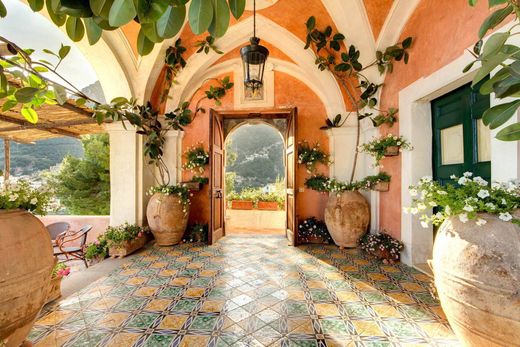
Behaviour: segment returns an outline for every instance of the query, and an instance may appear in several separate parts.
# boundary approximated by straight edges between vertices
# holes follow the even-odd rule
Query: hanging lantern
[[[240,51],[243,64],[244,80],[245,87],[252,90],[254,92],[260,88],[263,84],[263,78],[265,67],[265,63],[269,54],[269,50],[265,47],[260,45],[260,39],[256,37],[256,0],[254,2],[254,9],[253,18],[254,24],[253,37],[250,38],[250,44],[240,49]]]

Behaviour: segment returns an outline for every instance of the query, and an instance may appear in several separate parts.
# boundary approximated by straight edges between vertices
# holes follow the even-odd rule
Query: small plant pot
[[[391,156],[398,156],[399,154],[399,146],[390,146],[386,148],[385,149],[384,155],[388,157]]]
[[[238,200],[235,200],[231,201],[231,207],[232,209],[241,210],[252,210],[253,208],[253,201],[246,201]]]
[[[98,263],[99,263],[105,259],[105,257],[99,256],[99,255],[91,259],[88,259],[86,260],[89,266],[89,267]]]
[[[275,211],[279,209],[279,206],[277,202],[271,202],[259,201],[258,204],[258,209],[261,210]]]
[[[373,186],[373,190],[381,192],[385,192],[389,191],[389,186],[390,182],[379,182]]]
[[[48,294],[46,303],[49,303],[56,300],[61,297],[61,282],[63,278],[63,276],[57,276],[51,279],[51,284],[49,294]]]
[[[144,246],[148,240],[147,236],[143,236],[129,241],[124,241],[123,243],[116,245],[109,245],[109,255],[112,257],[124,257],[138,250]]]
[[[378,249],[377,251],[371,252],[374,256],[381,260],[386,264],[387,263],[393,264],[399,261],[398,259],[394,259],[390,253],[390,251],[385,249],[386,250],[382,250]]]

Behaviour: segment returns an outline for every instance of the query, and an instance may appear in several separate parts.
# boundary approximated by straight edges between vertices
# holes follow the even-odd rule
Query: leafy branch
[[[370,119],[375,127],[384,124],[393,125],[397,120],[397,109],[391,108],[384,110],[378,108],[378,99],[377,94],[382,85],[370,81],[363,72],[376,66],[380,74],[391,73],[395,62],[403,61],[406,65],[409,60],[408,50],[412,44],[412,38],[408,37],[403,41],[388,47],[383,51],[377,51],[374,60],[365,66],[359,61],[361,53],[354,45],[346,46],[345,37],[342,33],[334,33],[330,25],[321,30],[317,28],[316,19],[313,15],[306,22],[307,33],[305,49],[312,49],[315,55],[315,63],[319,70],[332,73],[349,100],[353,110],[345,116],[338,114],[332,120],[328,119],[322,129],[342,126],[353,115],[355,116],[356,132],[356,149],[359,145],[360,137],[360,121],[364,119]],[[358,152],[354,153],[354,161],[349,181],[353,181],[357,164]]]

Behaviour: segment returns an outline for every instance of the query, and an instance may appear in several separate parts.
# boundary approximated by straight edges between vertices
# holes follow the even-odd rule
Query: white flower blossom
[[[467,171],[463,173],[464,177],[470,177],[474,174],[471,172]]]
[[[440,195],[446,195],[449,194],[445,191],[441,190],[437,190],[437,193]]]
[[[408,190],[410,191],[409,192],[412,197],[414,197],[418,195],[418,193],[417,189],[413,188]]]
[[[507,222],[512,220],[512,217],[510,213],[508,212],[503,212],[505,213],[500,213],[499,218],[500,219]]]
[[[38,199],[37,198],[33,198],[32,200],[31,198],[30,204],[32,205],[36,205],[38,203]]]
[[[424,228],[428,228],[428,226],[429,226],[427,221],[421,221],[421,226]]]
[[[12,202],[17,200],[19,196],[18,194],[14,193],[13,195],[12,193],[9,197],[9,201],[11,201]]]
[[[474,210],[473,206],[469,205],[465,205],[463,209],[465,211],[469,212],[473,212]]]
[[[490,196],[489,191],[484,189],[481,189],[477,194],[478,197],[482,199],[486,199],[485,198]]]
[[[459,219],[462,223],[466,223],[469,219],[466,213],[463,213],[459,215]]]
[[[501,204],[503,205],[507,205],[507,203],[505,199],[503,198],[502,197]]]
[[[412,215],[415,215],[420,211],[416,208],[412,208],[411,207],[410,212]]]
[[[465,185],[468,181],[469,180],[465,177],[461,177],[460,179],[459,177],[458,184],[461,185]]]
[[[424,210],[426,209],[426,205],[422,203],[418,203],[417,206],[418,210]]]
[[[458,178],[456,175],[452,174],[451,176],[450,174],[450,179],[453,179],[454,180]]]
[[[439,205],[434,201],[430,201],[429,203],[430,207],[435,207]]]
[[[447,216],[451,215],[451,207],[448,205],[446,205],[444,211],[445,212]]]
[[[423,183],[427,183],[432,182],[433,179],[432,176],[425,176],[421,178],[421,180]]]
[[[485,206],[493,210],[496,209],[496,205],[490,202],[489,202],[485,204]]]

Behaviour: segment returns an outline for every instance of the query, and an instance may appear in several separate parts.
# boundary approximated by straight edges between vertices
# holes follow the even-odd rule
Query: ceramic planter
[[[0,210],[0,253],[1,257],[0,268],[0,341],[4,340],[6,347],[18,347],[24,341],[41,309],[46,302],[49,291],[51,275],[54,264],[54,260],[50,237],[42,222],[27,211],[21,210]]]
[[[148,242],[147,236],[141,236],[129,241],[125,241],[119,244],[110,244],[108,252],[111,257],[124,257],[142,248]]]
[[[253,208],[253,202],[251,201],[234,200],[232,201],[231,202],[231,207],[232,209],[241,210],[252,210]]]
[[[279,206],[277,202],[271,202],[259,201],[257,206],[259,210],[264,210],[275,211],[279,209]]]
[[[325,222],[330,234],[336,245],[340,246],[340,248],[350,248],[357,247],[359,243],[359,239],[366,233],[370,220],[370,211],[368,201],[357,191],[345,191],[339,194],[333,193],[329,194],[329,197],[325,211]]]
[[[388,146],[390,147],[386,147],[385,150],[384,155],[388,157],[391,156],[398,156],[399,154],[399,146]]]
[[[373,188],[373,190],[381,192],[385,192],[389,191],[389,188],[390,182],[378,182],[380,183],[375,184]]]
[[[503,222],[496,215],[479,214],[478,218],[486,219],[487,223],[480,227],[471,221],[463,223],[456,217],[451,217],[443,223],[438,231],[434,245],[432,266],[435,277],[435,284],[441,304],[451,326],[461,341],[467,346],[516,346],[520,344],[520,227],[510,222]]]
[[[187,226],[189,213],[189,206],[184,206],[178,195],[167,195],[160,193],[155,193],[151,198],[147,207],[147,216],[148,224],[156,240],[156,244],[160,246],[168,246],[177,244],[181,241]]]

